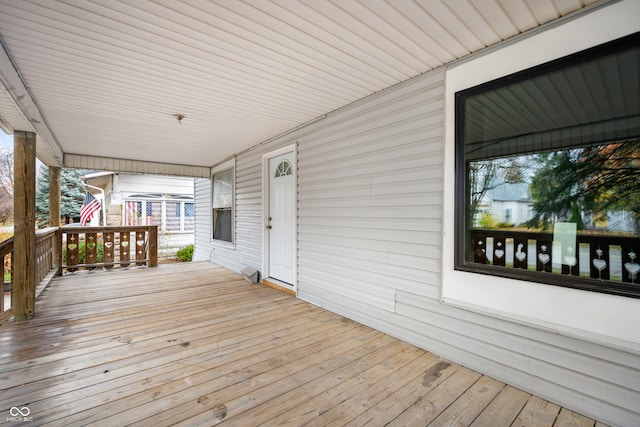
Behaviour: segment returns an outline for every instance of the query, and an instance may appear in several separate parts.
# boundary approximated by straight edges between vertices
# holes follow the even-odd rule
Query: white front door
[[[285,154],[269,159],[269,190],[267,228],[268,233],[269,267],[269,276],[282,282],[293,285],[295,280],[295,270],[296,254],[294,253],[296,245],[296,205],[295,168],[293,151]]]

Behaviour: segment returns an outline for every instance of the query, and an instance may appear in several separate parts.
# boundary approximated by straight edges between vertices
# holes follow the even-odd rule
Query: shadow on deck
[[[12,425],[28,411],[33,425],[182,425],[186,426],[224,424],[243,426],[266,425],[390,425],[559,426],[566,425],[593,426],[602,424],[448,361],[382,333],[262,285],[247,283],[238,275],[208,262],[79,274],[56,278],[38,299],[36,319],[21,323],[8,322],[0,327],[2,365],[0,369],[0,424]]]

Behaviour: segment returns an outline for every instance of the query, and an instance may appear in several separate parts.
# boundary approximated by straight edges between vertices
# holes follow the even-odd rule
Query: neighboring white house
[[[528,183],[503,183],[488,190],[480,205],[480,209],[491,215],[500,223],[507,223],[515,225],[521,225],[532,218],[532,205],[533,201]]]
[[[112,226],[127,225],[159,225],[159,257],[169,257],[175,254],[178,249],[194,242],[195,217],[194,198],[194,180],[190,178],[153,175],[130,174],[111,172],[88,172],[83,175],[83,180],[87,185],[87,189],[100,201],[104,209],[102,215],[106,215],[106,225]],[[104,220],[95,214],[91,221],[91,225],[102,225]]]
[[[212,168],[212,177],[195,181],[196,218],[195,259],[211,261],[238,272],[247,267],[257,270],[262,279],[291,292],[302,299],[388,333],[528,391],[614,425],[640,426],[640,301],[614,289],[635,289],[632,283],[613,284],[607,293],[580,288],[581,278],[568,278],[550,273],[478,265],[466,258],[464,219],[464,162],[456,148],[456,98],[468,89],[544,64],[640,31],[640,1],[611,2],[588,13],[577,14],[461,60],[426,73],[340,109],[323,118],[240,153]],[[509,145],[486,144],[485,159],[512,155],[519,150],[545,151],[553,132],[515,135]],[[518,224],[530,215],[528,190],[518,186],[518,199],[492,194],[501,218]],[[484,134],[491,135],[494,125],[528,124],[527,113],[557,119],[561,113],[547,114],[535,101],[520,108],[501,108],[506,117],[501,123],[485,121]],[[597,129],[586,126],[562,136],[564,147],[586,141],[607,127]],[[626,105],[637,120],[639,96],[636,85]],[[551,243],[539,245],[542,252],[534,257],[548,262]],[[514,97],[496,96],[494,105]],[[628,56],[637,58],[637,35],[636,46]],[[576,101],[570,108],[576,113],[580,107]],[[634,268],[634,257],[624,264]],[[570,92],[557,98],[570,100]],[[624,129],[622,139],[634,129]],[[517,78],[527,79],[528,71]],[[469,152],[469,158],[482,152]]]

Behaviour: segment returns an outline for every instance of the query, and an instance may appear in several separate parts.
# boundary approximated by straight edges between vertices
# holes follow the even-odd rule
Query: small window
[[[640,33],[617,41],[461,92],[456,94],[456,269],[603,292],[640,297],[640,153]]]
[[[181,218],[180,220],[181,212],[181,203],[173,201],[166,201],[166,222],[165,226],[167,231],[181,231]]]
[[[287,160],[283,160],[278,166],[276,169],[275,176],[276,178],[289,175],[292,175],[292,169],[291,165]]]
[[[234,177],[234,168],[230,169],[222,170],[218,172],[214,172],[212,179],[212,217],[213,239],[226,242],[233,242],[233,221]]]
[[[184,204],[185,213],[185,217],[194,217],[195,215],[194,203],[188,203],[188,202]]]

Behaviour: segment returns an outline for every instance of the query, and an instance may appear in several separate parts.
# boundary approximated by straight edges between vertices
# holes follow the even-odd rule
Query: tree
[[[85,190],[80,178],[80,170],[64,168],[61,171],[61,214],[65,219],[64,223],[69,224],[72,219],[75,221],[79,220],[80,210],[85,194]],[[36,218],[38,226],[43,226],[48,223],[49,209],[49,172],[48,167],[43,165],[36,186]]]
[[[476,214],[479,206],[482,200],[488,191],[495,187],[495,180],[499,167],[496,160],[484,160],[486,161],[470,162],[468,168],[470,188],[470,202],[468,212],[469,217],[466,222],[471,225]]]
[[[493,159],[470,162],[468,166],[470,199],[468,214],[469,214],[468,223],[475,226],[474,222],[479,221],[478,217],[480,205],[488,192],[505,183],[521,183],[525,181],[525,172],[528,167],[529,156],[514,157]]]
[[[0,223],[5,223],[13,218],[14,177],[14,161],[13,150],[8,146],[0,147]]]
[[[579,205],[581,212],[604,213],[612,211],[627,211],[634,217],[636,233],[640,230],[640,181],[638,177],[640,170],[640,141],[628,141],[630,142],[601,145],[539,155],[537,161],[542,165],[535,174],[532,180],[531,189],[533,198],[534,222],[545,227],[558,218],[575,217]]]

